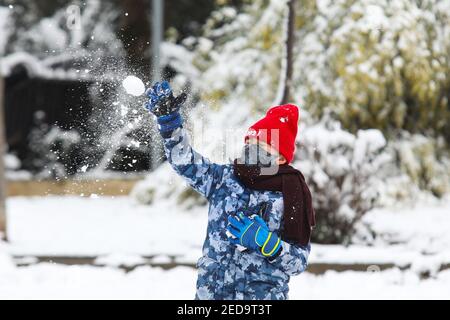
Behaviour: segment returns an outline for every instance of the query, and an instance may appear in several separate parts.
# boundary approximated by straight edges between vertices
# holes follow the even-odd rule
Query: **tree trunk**
[[[291,97],[292,87],[293,63],[293,50],[295,39],[295,8],[296,0],[289,0],[287,4],[287,13],[285,29],[285,46],[284,51],[282,73],[280,78],[280,82],[279,95],[277,98],[277,104],[284,104],[288,103]]]
[[[2,75],[0,73],[0,239],[2,235],[6,239],[6,192],[6,180],[5,175],[4,156],[6,149],[5,129],[4,116],[4,84]]]
[[[162,74],[161,63],[161,44],[163,40],[164,28],[164,0],[152,0],[152,71],[152,82],[160,81],[166,77]],[[152,147],[151,161],[150,165],[152,169],[156,169],[162,162],[164,152],[163,139],[157,133],[157,136],[153,142]]]

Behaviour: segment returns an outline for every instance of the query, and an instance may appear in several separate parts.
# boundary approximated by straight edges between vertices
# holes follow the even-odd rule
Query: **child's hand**
[[[176,113],[180,109],[181,105],[185,102],[187,95],[184,93],[175,98],[168,82],[166,81],[160,82],[162,83],[157,82],[150,88],[146,91],[146,95],[149,97],[149,101],[143,106],[150,111],[158,117],[170,115]]]
[[[237,238],[230,238],[230,240],[233,244],[245,246],[246,247],[260,252],[267,257],[274,257],[281,249],[281,239],[274,233],[270,232],[265,222],[261,217],[257,216],[254,218],[249,218],[240,213],[238,217],[234,216],[229,216],[228,220],[229,224],[227,228],[230,233]]]

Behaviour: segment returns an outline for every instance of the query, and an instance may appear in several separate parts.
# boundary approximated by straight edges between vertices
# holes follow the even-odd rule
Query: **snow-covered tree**
[[[391,135],[394,129],[405,129],[411,132],[427,132],[434,135],[444,134],[449,138],[450,126],[449,96],[450,88],[450,65],[449,61],[450,43],[450,3],[444,0],[408,1],[366,0],[336,1],[320,0],[312,11],[311,18],[301,28],[297,52],[295,80],[299,91],[305,90],[303,95],[308,106],[316,114],[322,114],[327,107],[334,110],[345,127],[354,131],[360,128],[378,128]]]
[[[383,177],[380,173],[392,158],[386,150],[386,141],[382,133],[376,129],[359,130],[354,134],[342,129],[340,122],[336,121],[325,115],[319,122],[304,126],[298,146],[297,161],[294,165],[302,170],[307,180],[313,196],[314,207],[316,212],[317,227],[313,235],[313,240],[322,243],[336,243],[349,242],[353,234],[355,225],[364,214],[377,205]]]
[[[292,101],[301,107],[301,126],[297,142],[299,149],[295,163],[305,174],[309,180],[318,214],[318,229],[314,240],[325,242],[337,242],[349,240],[355,222],[381,200],[412,198],[420,188],[432,191],[437,196],[449,191],[448,142],[438,136],[448,136],[449,48],[449,1],[430,0],[426,1],[322,0],[319,1],[299,1],[296,13]],[[245,3],[240,11],[232,7],[225,7],[214,12],[203,27],[203,36],[185,38],[179,51],[187,53],[174,56],[170,64],[180,73],[174,78],[175,83],[188,84],[196,97],[193,101],[196,107],[189,113],[193,123],[203,122],[206,128],[237,128],[236,135],[242,133],[239,129],[249,125],[266,111],[276,99],[283,59],[284,20],[286,16],[287,1],[258,0]],[[200,152],[214,159],[213,149],[221,149],[224,141],[211,141],[209,146],[195,145]],[[149,188],[138,188],[142,199],[146,199],[144,189],[157,198],[159,193],[148,183]],[[174,44],[165,44],[172,48],[179,47]]]

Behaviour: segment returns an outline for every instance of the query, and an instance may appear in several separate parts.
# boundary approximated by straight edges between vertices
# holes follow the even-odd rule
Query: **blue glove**
[[[170,132],[182,125],[182,119],[179,110],[186,99],[187,95],[183,93],[177,97],[174,97],[171,87],[167,81],[160,82],[162,83],[157,82],[150,88],[146,91],[146,95],[149,97],[149,101],[144,106],[156,116],[159,128],[162,134]]]
[[[277,235],[269,230],[267,225],[261,217],[257,216],[250,218],[240,213],[238,217],[234,216],[229,216],[228,218],[229,224],[227,228],[228,230],[235,238],[230,238],[230,241],[234,244],[243,246],[259,252],[265,257],[272,258],[278,255],[282,251],[281,240]]]

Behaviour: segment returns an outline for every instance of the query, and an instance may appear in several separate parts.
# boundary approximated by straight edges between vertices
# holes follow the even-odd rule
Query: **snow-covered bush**
[[[6,273],[14,270],[16,266],[15,265],[11,257],[12,256],[9,256],[5,247],[7,247],[2,243],[0,243],[0,270],[2,270],[2,273]],[[1,232],[0,235],[1,237]]]
[[[282,40],[282,18],[286,8],[284,0],[270,1],[256,0],[246,4],[240,13],[231,7],[225,7],[214,12],[205,24],[203,36],[196,38],[188,38],[183,41],[183,45],[194,52],[193,65],[201,71],[200,77],[193,79],[193,90],[199,94],[202,101],[210,104],[213,109],[220,109],[227,101],[240,99],[250,111],[262,111],[266,105],[275,99],[280,73],[280,62],[283,45]]]
[[[10,25],[9,27],[10,21],[10,10],[6,7],[1,7],[0,5],[0,56],[4,55],[6,45],[8,41],[8,39],[10,35]]]
[[[5,169],[5,175],[7,180],[27,180],[31,179],[32,175],[29,171],[22,170],[22,163],[21,161],[15,153],[8,153],[4,155]]]
[[[378,129],[358,130],[356,135],[342,129],[341,124],[326,115],[321,121],[302,130],[298,139],[299,143],[295,165],[304,173],[312,193],[316,215],[317,225],[313,235],[313,241],[324,243],[337,243],[348,242],[353,234],[355,224],[364,214],[375,206],[378,198],[380,181],[384,177],[377,175],[391,157],[385,152],[386,141],[382,133]]]
[[[450,75],[449,53],[450,49],[450,2],[445,0],[412,1],[364,0],[338,1],[320,0],[315,7],[310,10],[311,19],[306,20],[298,32],[298,37],[295,81],[299,94],[302,90],[308,106],[316,114],[322,114],[325,106],[332,108],[346,127],[354,131],[360,128],[377,128],[388,134],[394,129],[402,128],[412,132],[426,132],[434,135],[443,134],[450,138],[450,113],[449,109]]]
[[[417,185],[422,189],[431,191],[435,196],[440,197],[450,191],[450,156],[448,152],[444,147],[445,143],[442,138],[438,139],[431,138],[420,134],[412,134],[405,132],[400,138],[392,142],[392,149],[399,167],[404,172],[410,177],[412,183]]]
[[[434,138],[419,134],[412,134],[402,130],[395,139],[391,139],[386,148],[386,152],[390,154],[391,159],[383,171],[379,173],[383,176],[383,187],[380,191],[380,204],[387,206],[395,206],[399,203],[409,202],[411,205],[419,199],[433,197],[443,198],[450,190],[450,154],[446,147],[443,138]]]
[[[8,171],[12,171],[20,169],[21,166],[21,162],[19,158],[14,154],[5,154],[4,156],[5,170]]]
[[[443,0],[411,1],[363,0],[338,1],[299,1],[296,20],[296,34],[293,88],[293,99],[297,102],[302,101],[314,115],[321,116],[327,108],[331,108],[337,115],[345,127],[354,132],[362,128],[377,128],[390,135],[392,130],[401,128],[411,132],[425,131],[431,134],[443,134],[449,137],[450,114],[449,110],[450,66],[448,58],[450,50],[450,2]],[[213,13],[205,25],[203,37],[185,39],[183,44],[194,51],[193,63],[202,73],[196,81],[196,87],[203,101],[213,101],[218,108],[235,95],[246,101],[250,108],[261,111],[274,100],[280,76],[283,40],[283,20],[286,13],[286,1],[275,0],[269,1],[256,0],[246,4],[241,11],[226,7]]]
[[[296,20],[296,37],[292,102],[299,104],[317,119],[331,109],[344,128],[355,134],[360,129],[375,128],[380,130],[392,144],[391,154],[395,154],[396,141],[404,132],[419,133],[434,146],[428,150],[436,156],[425,156],[424,152],[415,151],[415,158],[420,162],[426,161],[428,168],[434,168],[427,174],[418,174],[408,169],[407,159],[403,157],[394,163],[401,170],[393,170],[402,177],[421,188],[440,196],[446,189],[444,181],[449,175],[439,175],[444,171],[448,172],[442,164],[449,161],[448,153],[450,137],[450,111],[449,107],[450,77],[450,64],[448,59],[450,50],[450,2],[443,0],[411,1],[361,0],[339,1],[299,1]],[[247,109],[247,116],[253,117],[262,113],[274,102],[280,75],[282,52],[282,26],[286,8],[285,1],[257,1],[245,4],[240,12],[227,7],[216,11],[205,24],[203,37],[186,39],[183,44],[194,52],[193,63],[199,70],[200,76],[193,81],[193,91],[199,94],[201,102],[222,113],[221,108]],[[431,178],[430,172],[441,176]],[[231,124],[239,127],[243,122]],[[402,175],[412,174],[411,179]]]

